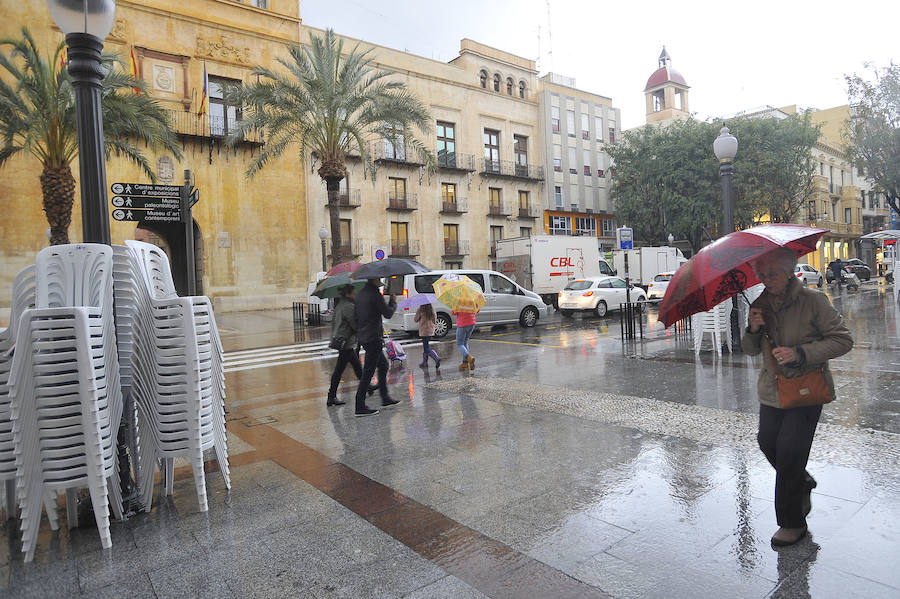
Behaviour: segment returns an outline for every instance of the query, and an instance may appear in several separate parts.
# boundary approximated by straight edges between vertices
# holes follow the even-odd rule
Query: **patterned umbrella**
[[[449,272],[434,282],[433,286],[438,301],[444,304],[452,310],[459,313],[478,313],[485,304],[485,298],[481,287],[474,281],[464,275],[457,275]]]
[[[349,275],[345,273],[341,273],[333,276],[326,277],[320,280],[312,294],[313,295],[322,299],[340,297],[339,289],[346,285],[352,285],[358,291],[366,284],[366,280],[357,280],[351,279]]]
[[[332,268],[327,271],[326,276],[331,276],[343,273],[351,273],[355,271],[362,266],[362,263],[354,261],[349,261],[334,265]]]

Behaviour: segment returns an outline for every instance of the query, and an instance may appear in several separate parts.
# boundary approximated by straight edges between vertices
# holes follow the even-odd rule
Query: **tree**
[[[883,194],[894,211],[900,214],[900,64],[891,63],[889,67],[881,69],[872,67],[873,81],[856,74],[846,76],[850,109],[850,121],[843,137],[848,145],[848,156],[853,164],[873,186],[875,192]]]
[[[277,59],[287,72],[280,73],[258,65],[251,72],[258,81],[227,88],[227,101],[244,107],[244,118],[229,137],[229,143],[236,143],[248,129],[266,129],[267,141],[245,172],[251,178],[272,159],[281,156],[289,146],[299,142],[301,164],[311,157],[320,163],[317,173],[326,184],[334,261],[341,254],[342,241],[340,231],[339,186],[346,173],[347,155],[358,154],[369,169],[374,172],[366,141],[383,138],[406,152],[416,152],[431,166],[435,161],[432,152],[425,148],[419,139],[408,134],[414,126],[422,133],[430,132],[431,117],[425,105],[399,81],[389,79],[390,74],[376,69],[371,51],[361,51],[358,45],[344,55],[343,42],[329,28],[322,37],[310,32],[309,44],[301,46],[290,45],[288,59]]]
[[[61,59],[65,42],[59,42],[52,56],[41,54],[27,28],[22,28],[22,39],[0,39],[0,47],[9,47],[9,53],[0,51],[0,65],[8,76],[0,78],[0,167],[19,152],[27,152],[42,163],[43,169],[40,177],[44,210],[51,230],[50,244],[69,243],[68,233],[75,193],[75,180],[71,171],[71,164],[78,154],[75,99],[70,76]],[[164,148],[180,159],[181,152],[174,134],[169,128],[166,113],[160,105],[144,93],[143,82],[124,72],[118,59],[113,54],[103,54],[103,64],[107,74],[104,79],[101,100],[107,159],[112,151],[138,164],[151,181],[157,181],[151,166],[135,142],[141,142],[155,148]]]

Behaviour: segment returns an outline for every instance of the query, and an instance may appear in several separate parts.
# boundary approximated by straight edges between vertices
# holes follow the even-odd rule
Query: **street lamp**
[[[738,148],[738,139],[729,133],[729,129],[723,126],[718,137],[714,141],[713,147],[715,155],[720,162],[720,176],[722,180],[723,205],[722,226],[722,236],[734,231],[734,205],[732,185],[733,165],[732,163]]]
[[[668,240],[669,246],[672,246],[674,241],[674,237],[673,234],[670,233],[668,236]]]
[[[47,0],[52,17],[65,35],[68,48],[68,70],[71,76],[75,97],[82,211],[83,241],[111,244],[106,189],[105,155],[101,101],[101,83],[105,74],[101,64],[103,41],[112,29],[115,15],[115,0]]]
[[[318,235],[321,241],[322,255],[322,270],[327,272],[326,251],[326,245],[329,233],[324,224],[319,231]]]

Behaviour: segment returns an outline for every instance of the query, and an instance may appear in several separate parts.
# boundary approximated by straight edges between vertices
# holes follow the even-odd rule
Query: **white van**
[[[465,275],[480,285],[485,295],[485,305],[477,316],[477,326],[516,323],[524,327],[533,327],[541,317],[546,317],[546,306],[538,295],[523,288],[499,272],[489,270],[467,269],[458,270],[436,270],[421,274],[395,276],[387,280],[385,295],[394,294],[399,300],[409,298],[422,293],[434,293],[432,283],[447,273]],[[398,309],[390,319],[385,320],[385,326],[390,330],[410,332],[418,332],[418,324],[414,322],[415,308]],[[439,302],[434,304],[436,314],[437,324],[434,336],[438,338],[445,336],[453,326],[455,319],[447,306]]]

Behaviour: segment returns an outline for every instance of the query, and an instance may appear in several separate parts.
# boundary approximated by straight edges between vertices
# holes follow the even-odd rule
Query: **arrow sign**
[[[172,185],[157,185],[138,183],[124,183],[118,182],[111,185],[111,190],[113,194],[125,196],[154,197],[171,197],[178,198],[180,194],[180,186]]]
[[[193,207],[199,200],[200,195],[199,188],[194,188],[191,193],[189,197],[189,207]]]
[[[179,209],[179,199],[166,197],[143,197],[121,196],[113,196],[111,200],[112,205],[117,208],[158,209]]]
[[[180,222],[180,210],[176,208],[172,209],[117,209],[113,210],[112,215],[113,219],[117,221],[132,221],[161,222]]]

